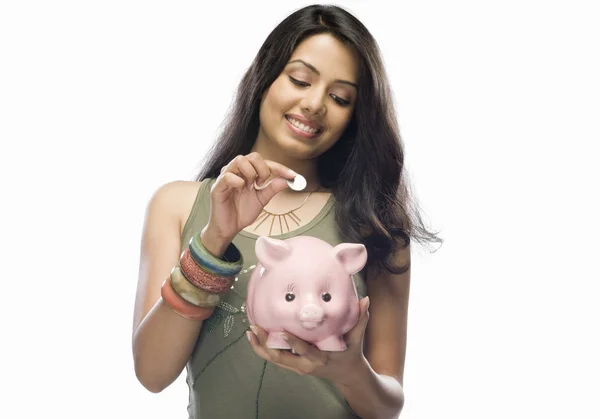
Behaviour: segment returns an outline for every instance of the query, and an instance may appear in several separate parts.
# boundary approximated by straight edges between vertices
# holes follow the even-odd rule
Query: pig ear
[[[365,265],[367,261],[367,252],[365,247],[363,244],[349,243],[343,243],[334,247],[333,251],[336,258],[350,275],[353,275],[361,270]]]
[[[269,268],[278,262],[286,258],[291,253],[291,248],[289,244],[282,240],[273,239],[265,236],[260,236],[257,240],[255,245],[256,257],[261,264],[267,268]]]

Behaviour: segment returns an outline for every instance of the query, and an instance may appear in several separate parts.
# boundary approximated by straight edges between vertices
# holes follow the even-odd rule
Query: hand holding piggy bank
[[[347,348],[343,336],[357,323],[359,316],[359,305],[357,292],[352,277],[365,266],[367,259],[367,251],[363,244],[343,243],[334,247],[322,240],[311,236],[297,236],[282,241],[262,236],[257,239],[255,248],[258,263],[248,283],[247,302],[247,313],[250,323],[258,325],[269,334],[266,344],[268,348],[290,349],[290,345],[280,337],[280,332],[286,331],[324,351],[342,351]]]

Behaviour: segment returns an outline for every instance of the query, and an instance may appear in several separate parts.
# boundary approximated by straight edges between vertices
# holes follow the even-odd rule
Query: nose
[[[320,322],[322,321],[324,316],[324,312],[322,308],[315,304],[308,304],[303,306],[300,312],[301,321]]]
[[[327,110],[325,103],[325,94],[317,89],[312,89],[311,91],[307,91],[301,105],[302,109],[310,115],[315,115],[326,116]]]

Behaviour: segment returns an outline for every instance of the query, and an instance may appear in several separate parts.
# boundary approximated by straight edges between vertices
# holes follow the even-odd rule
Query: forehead
[[[342,79],[354,82],[358,82],[359,61],[359,57],[355,50],[341,42],[329,34],[318,34],[310,37],[301,42],[294,51],[289,61],[300,59],[309,63],[315,67],[320,72],[323,77],[329,77],[337,79]]]

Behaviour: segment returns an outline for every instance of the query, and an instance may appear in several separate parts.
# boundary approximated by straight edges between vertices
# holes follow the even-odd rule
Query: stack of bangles
[[[182,317],[192,320],[204,320],[211,316],[214,309],[220,302],[220,296],[230,289],[236,277],[243,267],[243,258],[236,246],[231,243],[228,247],[222,260],[209,253],[203,245],[198,231],[190,240],[188,246],[181,255],[179,266],[175,266],[170,273],[170,277],[165,280],[161,288],[161,296],[165,303],[174,311]]]

